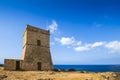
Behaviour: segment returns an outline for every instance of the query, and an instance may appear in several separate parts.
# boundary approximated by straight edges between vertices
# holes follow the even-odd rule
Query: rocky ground
[[[2,66],[1,68],[0,66],[0,80],[120,80],[120,73],[109,72],[103,73],[86,72],[76,72],[78,71],[70,72],[63,72],[47,71],[4,71]]]

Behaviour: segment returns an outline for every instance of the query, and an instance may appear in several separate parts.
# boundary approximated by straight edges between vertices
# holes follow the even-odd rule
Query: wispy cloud
[[[96,42],[92,43],[91,44],[89,43],[85,44],[81,43],[83,45],[79,45],[75,47],[74,48],[75,51],[80,52],[87,51],[97,47],[103,46],[104,44],[104,42]]]
[[[98,46],[102,46],[106,43],[104,42],[94,42],[91,46],[91,48],[100,47]]]
[[[53,23],[49,25],[48,24],[47,29],[50,30],[51,33],[53,33],[58,29],[58,25],[54,19],[52,22]]]
[[[90,48],[86,46],[77,46],[79,47],[75,47],[74,50],[78,52],[81,52],[90,50]]]
[[[61,37],[63,38],[58,39],[60,38],[55,38],[55,42],[56,41],[63,45],[68,47],[68,46],[72,48],[73,48],[73,50],[77,51],[75,52],[80,52],[89,51],[96,48],[102,47],[109,50],[107,51],[109,52],[116,53],[120,53],[120,41],[109,41],[111,42],[102,41],[90,43],[86,43],[86,44],[81,41],[74,40],[76,39],[73,37]]]
[[[112,41],[108,43],[104,46],[109,49],[111,49],[109,50],[113,53],[120,53],[120,41]]]

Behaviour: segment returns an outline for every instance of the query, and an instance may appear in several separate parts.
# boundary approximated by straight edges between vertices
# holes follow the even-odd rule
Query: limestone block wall
[[[39,40],[41,41],[41,46],[44,46],[49,47],[49,34],[50,36],[49,31],[45,31],[36,29],[36,30],[30,27],[30,28],[27,29],[27,36],[26,34],[27,39],[26,40],[28,41],[26,41],[28,45],[37,45],[36,41]]]
[[[22,60],[12,59],[5,59],[4,62],[4,69],[7,70],[16,70],[16,61],[20,61],[20,68],[22,65]]]
[[[22,55],[23,53],[22,58],[22,60],[24,60],[22,67],[23,68],[25,69],[23,70],[38,70],[38,63],[40,63],[40,66],[41,70],[52,70],[52,61],[50,51],[49,39],[50,33],[48,30],[44,30],[36,28],[32,26],[28,25],[24,33],[24,41],[23,46],[24,44]],[[37,43],[37,40],[40,40],[40,44],[38,47]]]

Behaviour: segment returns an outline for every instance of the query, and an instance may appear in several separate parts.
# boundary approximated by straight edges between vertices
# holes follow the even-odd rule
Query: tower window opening
[[[37,46],[40,46],[41,45],[41,41],[39,40],[37,40]]]

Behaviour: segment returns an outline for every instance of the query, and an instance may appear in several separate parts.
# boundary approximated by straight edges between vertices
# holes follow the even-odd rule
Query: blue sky
[[[22,48],[22,42],[23,44],[22,38],[24,30],[26,26],[26,24],[28,24],[44,29],[49,29],[51,32],[50,44],[51,46],[51,53],[54,65],[55,64],[120,64],[120,0],[0,0],[0,63],[4,63],[4,58],[21,58]]]

